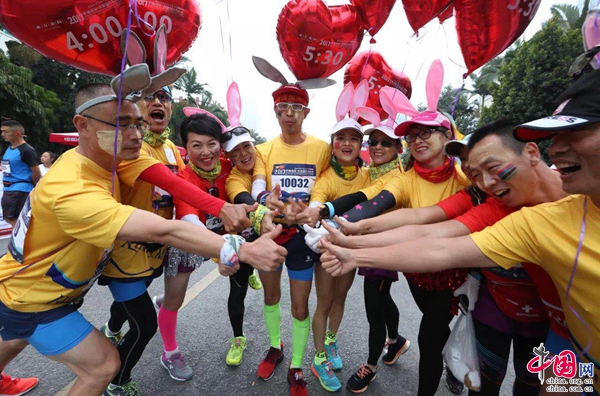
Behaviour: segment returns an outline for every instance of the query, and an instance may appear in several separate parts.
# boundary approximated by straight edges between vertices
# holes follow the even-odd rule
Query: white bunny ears
[[[347,83],[344,87],[338,99],[336,107],[336,118],[338,122],[333,127],[330,134],[331,136],[340,131],[346,129],[353,129],[357,131],[362,135],[363,133],[362,127],[358,121],[360,116],[357,112],[357,108],[365,105],[368,99],[369,91],[368,80],[362,80],[355,89],[352,82]]]
[[[416,124],[428,126],[441,126],[451,131],[451,123],[448,117],[437,111],[437,107],[443,84],[444,74],[443,64],[437,59],[433,61],[428,73],[426,84],[426,94],[428,106],[426,111],[420,112],[411,104],[409,100],[404,94],[400,92],[395,95],[399,97],[397,102],[394,96],[394,102],[397,103],[399,112],[411,117],[412,119],[404,122],[397,126],[395,130],[395,136],[402,136],[406,135],[411,125]]]
[[[151,83],[144,91],[143,96],[147,93],[154,93],[163,87],[171,85],[182,75],[187,71],[181,68],[172,68],[166,69],[167,47],[167,35],[165,26],[162,24],[155,34],[153,57],[154,55],[153,63],[155,74],[151,79]],[[129,38],[127,38],[127,31],[124,31],[121,36],[121,50],[129,66],[134,66],[146,63],[146,51],[142,42],[135,32],[129,30]]]

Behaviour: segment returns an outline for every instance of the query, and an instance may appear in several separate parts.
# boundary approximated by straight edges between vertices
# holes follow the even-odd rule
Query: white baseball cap
[[[452,140],[445,143],[444,147],[444,151],[446,155],[454,157],[460,157],[463,148],[467,146],[472,134],[464,136],[462,140]]]
[[[251,136],[250,131],[246,128],[242,126],[236,126],[238,127],[229,128],[224,132],[220,140],[223,148],[227,153],[231,152],[237,146],[242,143],[246,142],[250,142],[254,143],[255,139]]]
[[[355,130],[361,134],[361,137],[364,133],[362,127],[357,121],[351,118],[345,118],[334,125],[330,133],[330,136],[332,136],[338,132],[347,129]]]

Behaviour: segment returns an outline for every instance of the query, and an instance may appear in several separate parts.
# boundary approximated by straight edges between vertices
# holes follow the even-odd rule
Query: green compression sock
[[[266,325],[270,340],[271,347],[275,348],[280,349],[280,332],[281,314],[280,303],[270,306],[264,304],[264,316]]]
[[[315,352],[314,360],[314,364],[316,365],[320,365],[321,364],[328,359],[327,358],[326,352],[322,351],[324,352]]]
[[[292,357],[291,368],[302,368],[302,363],[304,354],[310,333],[310,317],[308,316],[307,318],[301,321],[294,318],[293,320],[292,335]]]
[[[325,343],[328,344],[336,341],[337,337],[337,335],[329,330],[328,330],[326,334],[326,339]]]

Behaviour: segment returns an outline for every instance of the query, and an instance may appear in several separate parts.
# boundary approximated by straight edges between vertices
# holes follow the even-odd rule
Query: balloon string
[[[232,67],[233,63],[232,44],[232,39],[230,26],[228,26],[229,46],[229,58],[230,64],[229,62],[230,72],[230,77],[232,83],[233,81],[233,74]],[[230,17],[229,4],[229,0],[226,0],[227,20],[228,25],[230,25],[230,21],[231,21]]]
[[[150,24],[144,19],[140,17],[138,10],[138,5],[137,0],[135,0],[130,2],[130,13],[132,9],[140,28],[140,31],[145,35],[149,37],[155,34],[156,31],[155,31],[154,27]],[[149,34],[144,31],[144,29],[142,29],[142,24],[152,32]],[[131,4],[133,4],[133,7],[131,7]]]
[[[586,354],[591,347],[592,342],[590,329],[587,323],[583,318],[572,306],[570,300],[570,293],[577,268],[580,254],[583,248],[583,244],[586,230],[586,219],[587,211],[588,197],[586,196],[584,200],[583,209],[583,216],[581,226],[578,246],[575,258],[573,267],[566,292],[566,296],[565,298],[568,306],[571,311],[575,316],[583,325],[588,335],[588,342],[586,346],[582,351],[577,353],[580,358]]]
[[[460,98],[460,95],[464,87],[466,80],[466,78],[463,78],[463,82],[462,84],[457,91],[456,95],[451,106],[451,115],[454,120],[454,114]]]
[[[122,100],[123,73],[126,67],[126,56],[129,40],[131,28],[132,10],[132,5],[137,6],[137,0],[130,0],[130,9],[128,15],[127,25],[125,31],[126,31],[125,42],[125,50],[121,61],[121,65],[119,82],[119,86],[117,94],[117,99],[118,103],[116,120],[120,120],[120,116]],[[116,162],[118,147],[118,141],[119,127],[117,124],[115,132],[115,136],[113,146],[113,157],[111,179],[111,195],[114,195],[116,171],[117,162]]]
[[[365,62],[361,71],[360,81],[361,81],[365,78],[364,74],[370,58],[372,51],[372,45],[370,45],[369,49]]]

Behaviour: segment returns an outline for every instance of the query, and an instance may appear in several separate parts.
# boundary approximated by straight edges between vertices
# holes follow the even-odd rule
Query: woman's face
[[[374,131],[370,136],[369,141],[374,143],[376,140],[378,144],[374,146],[369,143],[369,151],[373,166],[378,166],[386,163],[391,161],[398,156],[398,139],[393,139],[388,136],[380,131]],[[390,144],[392,145],[388,147],[384,147],[384,145],[388,145]]]
[[[252,173],[254,167],[256,156],[256,151],[253,144],[250,142],[244,142],[239,144],[232,150],[227,154],[228,157],[237,168],[244,173]]]
[[[346,129],[338,132],[332,137],[333,154],[340,165],[345,166],[350,166],[355,164],[356,159],[360,154],[362,140],[362,136],[357,130]]]
[[[186,147],[190,161],[197,167],[208,172],[214,169],[219,159],[221,148],[219,141],[213,137],[208,135],[203,135],[192,132],[189,132],[188,137],[188,141]]]
[[[43,165],[44,165],[47,167],[51,166],[51,157],[48,152],[44,152],[41,156],[40,159]]]
[[[412,156],[424,166],[429,167],[434,167],[442,165],[445,159],[445,155],[443,151],[443,146],[449,139],[450,131],[441,132],[428,126],[415,124],[410,127],[406,136],[408,147]]]

